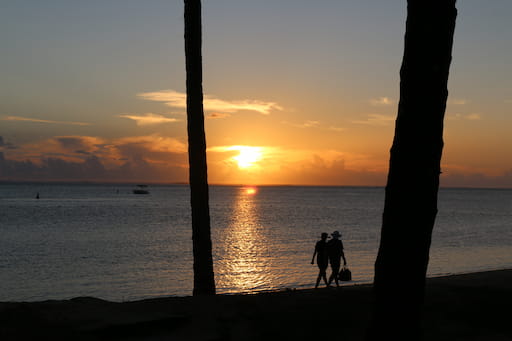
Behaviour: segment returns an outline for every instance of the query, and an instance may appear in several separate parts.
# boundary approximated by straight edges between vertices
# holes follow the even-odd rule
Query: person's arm
[[[345,259],[344,248],[343,243],[340,239],[341,251],[341,257],[342,257],[344,262],[344,266],[348,265],[347,264],[346,257]]]
[[[347,264],[346,258],[345,257],[344,252],[342,249],[341,255],[343,259],[344,262],[344,266],[348,265]]]
[[[314,264],[315,255],[317,254],[317,250],[315,246],[315,250],[312,258],[311,264]]]

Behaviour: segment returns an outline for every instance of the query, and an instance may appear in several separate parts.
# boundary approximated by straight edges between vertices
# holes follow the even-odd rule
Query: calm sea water
[[[131,186],[113,185],[12,184],[0,184],[0,301],[31,301],[89,296],[118,301],[164,296],[186,296],[192,293],[192,246],[188,185],[150,186],[150,195],[133,195]],[[373,264],[377,253],[384,196],[384,188],[312,187],[259,187],[253,195],[245,187],[211,186],[210,193],[214,263],[218,293],[251,292],[276,289],[313,287],[317,272],[316,265],[310,265],[313,248],[321,232],[342,231],[349,266],[353,273],[353,283],[371,282],[373,278]],[[512,190],[460,189],[441,189],[439,196],[439,212],[434,231],[429,270],[429,276],[512,267]],[[41,199],[34,199],[39,191]]]

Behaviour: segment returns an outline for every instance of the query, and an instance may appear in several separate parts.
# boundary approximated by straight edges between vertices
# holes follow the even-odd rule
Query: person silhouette
[[[328,241],[327,246],[327,253],[329,262],[331,266],[332,272],[329,278],[328,283],[329,287],[333,280],[335,281],[337,287],[339,287],[338,276],[341,264],[341,257],[344,261],[344,266],[348,265],[347,264],[343,249],[343,244],[341,240],[341,235],[339,231],[334,231],[331,235],[332,239]]]
[[[318,288],[321,279],[323,278],[324,282],[325,282],[326,286],[329,286],[326,275],[326,271],[328,266],[327,245],[327,240],[328,234],[324,232],[325,233],[321,233],[321,239],[316,243],[315,248],[312,259],[311,264],[314,264],[315,254],[317,258],[317,265],[319,269],[319,273],[316,282],[315,289]]]

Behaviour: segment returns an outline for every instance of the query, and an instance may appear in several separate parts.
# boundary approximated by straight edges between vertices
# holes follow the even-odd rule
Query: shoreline
[[[150,300],[159,299],[187,298],[192,296],[192,294],[186,295],[169,295],[137,297],[119,300],[86,295],[84,296],[76,296],[72,297],[39,299],[19,300],[14,300],[2,301],[0,298],[0,304],[13,303],[24,303],[29,304],[33,303],[54,302],[63,302],[81,298],[91,298],[113,303],[123,303]],[[232,292],[219,292],[218,287],[216,296],[243,296],[248,295],[271,294],[286,291],[299,291],[297,292],[312,290],[314,289],[313,283],[309,285],[302,285],[295,287],[284,287],[268,289],[252,290]],[[427,281],[431,279],[473,274],[507,270],[512,270],[512,268],[492,268],[483,270],[449,273],[433,274],[427,276]],[[340,286],[347,287],[352,287],[371,286],[374,280],[367,280],[353,281],[355,280],[348,282],[340,282]],[[322,281],[320,284],[320,289],[324,289],[325,287]],[[316,275],[315,273],[311,278],[313,280]]]
[[[345,340],[363,340],[371,313],[372,303],[371,284],[344,285],[341,289],[331,288],[286,290],[249,294],[227,294],[199,297],[164,297],[117,303],[90,297],[80,297],[67,300],[53,300],[37,302],[0,302],[0,339],[5,340],[30,340],[37,339],[70,340],[243,340],[306,340],[328,338],[336,337]],[[508,310],[512,304],[512,269],[507,269],[427,278],[427,282],[424,312],[424,328],[425,340],[512,340],[512,327],[509,322]]]

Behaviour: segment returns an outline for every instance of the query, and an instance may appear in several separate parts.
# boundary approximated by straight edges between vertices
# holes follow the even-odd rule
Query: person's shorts
[[[323,263],[324,262],[321,262],[317,263],[317,264],[320,269],[327,269],[328,265],[328,263],[327,262]]]

